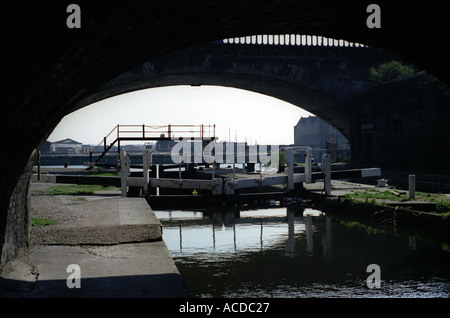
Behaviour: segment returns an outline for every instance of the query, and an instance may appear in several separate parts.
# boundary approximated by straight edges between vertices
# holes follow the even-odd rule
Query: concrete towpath
[[[190,297],[189,291],[175,264],[165,243],[162,239],[162,229],[161,225],[144,198],[122,198],[118,195],[93,199],[87,198],[85,202],[64,206],[59,210],[55,208],[55,217],[63,211],[71,216],[52,225],[33,227],[32,244],[21,252],[17,258],[6,266],[0,278],[0,297],[51,298],[55,297],[60,298],[159,298]]]

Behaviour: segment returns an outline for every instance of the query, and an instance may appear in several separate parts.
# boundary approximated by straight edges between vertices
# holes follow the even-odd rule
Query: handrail
[[[145,138],[157,138],[161,136],[161,134],[168,135],[164,138],[181,138],[179,137],[188,138],[215,138],[215,124],[203,125],[183,125],[179,124],[171,125],[144,125],[146,124],[139,125],[137,124],[123,125],[117,124],[102,140],[99,144],[92,149],[91,154],[96,153],[99,147],[103,145],[103,154],[116,142],[122,138],[129,138],[139,140],[145,140]],[[115,131],[117,132],[112,143],[108,144],[108,139]]]
[[[105,138],[108,138],[117,128],[118,130],[118,126],[120,125],[115,126],[112,130],[111,130],[109,134],[107,134]]]

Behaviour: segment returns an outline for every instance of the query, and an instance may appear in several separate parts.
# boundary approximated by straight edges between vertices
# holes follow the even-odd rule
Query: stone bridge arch
[[[204,44],[173,52],[146,62],[131,70],[120,75],[104,85],[95,93],[74,107],[77,109],[101,100],[121,94],[143,89],[166,86],[185,85],[197,86],[204,85],[224,86],[242,89],[277,98],[290,103],[321,117],[343,133],[347,138],[351,138],[350,112],[352,101],[367,90],[368,68],[393,59],[391,55],[366,47],[313,46],[224,44],[216,42]]]
[[[4,168],[0,182],[0,267],[15,256],[19,248],[28,245],[30,220],[27,196],[34,150],[39,147],[62,118],[98,93],[105,84],[144,63],[174,51],[223,38],[253,34],[317,34],[367,44],[396,54],[448,83],[449,75],[447,66],[448,48],[434,38],[449,28],[444,4],[431,1],[423,3],[410,2],[406,5],[389,1],[377,1],[382,9],[382,29],[370,29],[366,27],[366,7],[370,2],[356,0],[348,1],[344,4],[336,1],[320,2],[282,0],[265,5],[245,0],[226,2],[213,0],[188,2],[176,1],[129,1],[122,3],[79,0],[82,16],[81,29],[68,29],[66,25],[68,1],[59,1],[45,6],[40,0],[32,3],[4,2],[0,5],[0,15],[2,48],[1,53],[3,79],[0,97],[0,132],[3,137],[0,164]]]

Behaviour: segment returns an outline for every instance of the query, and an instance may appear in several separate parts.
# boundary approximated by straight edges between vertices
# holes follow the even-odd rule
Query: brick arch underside
[[[219,39],[252,34],[317,34],[333,38],[343,38],[349,41],[367,44],[397,54],[447,83],[449,78],[445,62],[448,56],[448,48],[430,38],[431,34],[437,34],[447,26],[446,11],[431,1],[417,6],[414,0],[406,5],[389,1],[379,1],[383,14],[382,30],[367,30],[365,23],[367,17],[366,8],[369,3],[360,0],[348,1],[344,5],[336,1],[320,2],[283,0],[264,5],[245,0],[225,2],[212,0],[188,2],[171,0],[159,1],[130,1],[117,3],[81,0],[77,2],[82,9],[82,27],[79,31],[66,29],[66,9],[71,1],[59,1],[45,6],[41,2],[27,3],[1,3],[2,51],[3,66],[2,73],[4,79],[0,96],[0,134],[3,138],[0,164],[4,169],[0,183],[0,267],[15,256],[19,248],[27,245],[30,223],[28,200],[28,186],[32,164],[32,153],[45,139],[62,118],[99,90],[105,84],[119,75],[151,59],[179,49]]]

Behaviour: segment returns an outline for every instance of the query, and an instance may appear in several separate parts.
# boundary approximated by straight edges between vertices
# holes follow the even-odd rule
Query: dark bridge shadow
[[[32,282],[10,279],[0,278],[0,298],[183,298],[192,297],[180,275],[174,273],[172,274],[138,275],[130,276],[90,278],[81,278],[80,284],[80,288],[67,288],[67,280],[47,280]]]

